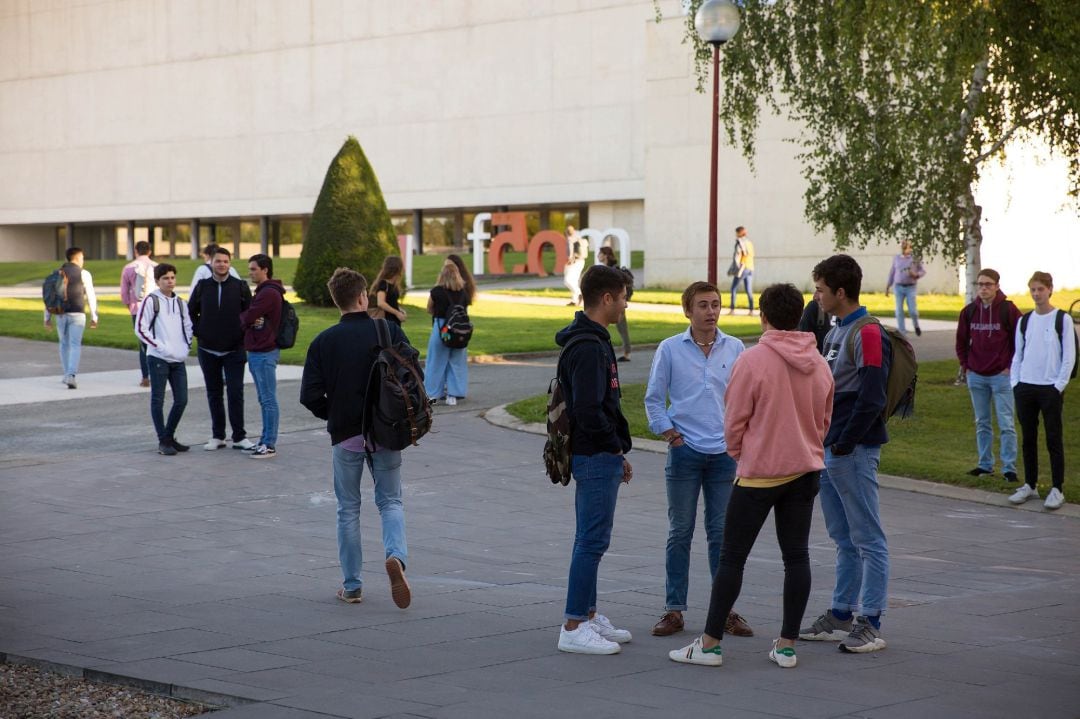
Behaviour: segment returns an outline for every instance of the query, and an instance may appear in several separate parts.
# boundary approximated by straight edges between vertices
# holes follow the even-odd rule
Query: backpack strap
[[[385,318],[378,318],[374,320],[377,336],[378,346],[385,349],[391,347],[391,341],[388,322]]]
[[[848,333],[845,343],[849,354],[849,358],[854,362],[854,340],[857,333],[864,327],[870,324],[875,324],[880,326],[880,322],[872,316],[868,314],[867,315],[855,321],[852,325]]]

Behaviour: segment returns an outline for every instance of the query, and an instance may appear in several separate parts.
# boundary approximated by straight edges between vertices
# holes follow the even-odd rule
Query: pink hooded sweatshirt
[[[743,352],[734,365],[725,397],[725,436],[728,454],[737,461],[737,477],[758,479],[786,477],[822,469],[825,465],[823,443],[832,415],[834,383],[830,368],[817,349],[814,334],[805,332],[769,330],[761,338],[757,345]]]

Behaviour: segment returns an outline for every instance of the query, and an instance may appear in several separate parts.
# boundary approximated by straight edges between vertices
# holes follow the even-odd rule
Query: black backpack
[[[364,436],[370,450],[372,443],[386,449],[401,450],[414,444],[431,429],[433,414],[424,383],[423,371],[419,368],[419,352],[404,340],[392,346],[389,326],[386,319],[374,320],[378,338],[377,355],[368,380],[363,418]]]
[[[465,306],[458,304],[451,304],[447,312],[446,319],[440,331],[440,339],[445,346],[452,349],[466,348],[473,334],[473,327]]]
[[[64,314],[64,307],[67,300],[68,277],[61,267],[48,275],[42,286],[42,295],[45,306],[50,315],[57,314]]]
[[[560,381],[562,358],[573,345],[583,341],[601,341],[594,334],[576,335],[569,340],[560,353],[555,377],[549,382],[547,410],[547,438],[543,451],[543,459],[546,473],[553,484],[569,485],[571,477],[570,415],[566,395]]]
[[[1069,315],[1064,310],[1056,310],[1055,325],[1055,329],[1061,344],[1062,359],[1064,359],[1064,330],[1065,318]],[[1070,374],[1070,378],[1076,378],[1078,375],[1078,366],[1080,366],[1080,341],[1074,329],[1072,333],[1075,347],[1073,367]],[[1026,331],[1032,311],[1029,311],[1022,316],[1020,323],[1020,330],[1021,334],[1025,339],[1025,346],[1027,342]]]
[[[283,298],[281,308],[281,317],[276,338],[276,346],[281,349],[287,349],[291,348],[295,345],[299,329],[299,318],[292,304]]]

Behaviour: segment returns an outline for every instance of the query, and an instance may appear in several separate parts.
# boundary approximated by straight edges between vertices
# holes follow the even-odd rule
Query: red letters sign
[[[517,274],[526,272],[536,274],[541,277],[547,276],[542,260],[542,256],[545,246],[549,246],[555,251],[555,260],[554,273],[561,273],[568,259],[568,248],[566,239],[561,233],[551,230],[542,230],[529,239],[527,235],[526,222],[526,214],[522,212],[493,213],[491,222],[493,226],[507,226],[511,229],[499,233],[491,241],[488,258],[489,272],[493,274],[506,274],[503,257],[504,252],[508,249],[526,253],[527,264],[516,264],[510,272]]]

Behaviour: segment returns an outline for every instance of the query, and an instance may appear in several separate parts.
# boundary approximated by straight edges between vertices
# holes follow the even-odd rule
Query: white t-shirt
[[[1075,361],[1075,343],[1068,333],[1075,331],[1070,317],[1064,317],[1063,336],[1060,341],[1054,326],[1058,309],[1043,315],[1032,312],[1029,319],[1026,333],[1021,331],[1022,323],[1016,323],[1016,347],[1010,371],[1011,384],[1014,388],[1020,382],[1035,385],[1052,385],[1061,393],[1069,381],[1072,368]]]

